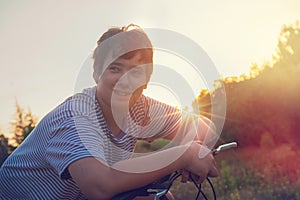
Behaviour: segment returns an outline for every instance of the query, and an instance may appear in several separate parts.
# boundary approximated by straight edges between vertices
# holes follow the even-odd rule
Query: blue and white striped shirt
[[[86,89],[83,92],[76,94],[69,98],[44,117],[30,135],[23,142],[10,156],[1,167],[0,172],[0,199],[86,199],[76,184],[72,179],[68,171],[68,166],[73,162],[82,158],[89,157],[95,157],[111,165],[118,161],[130,158],[137,140],[141,138],[146,139],[150,137],[162,137],[171,133],[179,126],[181,119],[181,112],[173,107],[166,105],[148,97],[142,96],[130,110],[128,117],[127,127],[122,137],[116,138],[108,127],[96,98],[95,87]]]

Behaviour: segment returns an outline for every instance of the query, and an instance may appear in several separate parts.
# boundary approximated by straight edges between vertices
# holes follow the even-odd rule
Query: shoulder
[[[75,94],[67,99],[65,101],[62,105],[62,107],[68,110],[75,112],[85,113],[88,114],[92,112],[94,112],[97,107],[98,104],[97,103],[95,95],[95,88],[87,88],[89,89],[85,89],[80,93]]]
[[[177,121],[180,120],[182,114],[182,110],[178,108],[162,102],[153,98],[145,96],[143,96],[139,99],[142,103],[142,105],[138,106],[142,108],[140,109],[143,109],[145,116],[151,121],[153,121],[155,119],[161,121],[161,122],[165,120],[173,120]]]
[[[91,115],[89,114],[96,112],[98,108],[99,109],[95,96],[95,88],[89,88],[85,89],[81,92],[73,95],[68,98],[62,103],[56,107],[53,111],[55,113],[65,114],[67,118],[70,114],[71,116],[84,115]]]
[[[68,122],[74,121],[74,119],[83,119],[81,120],[88,119],[93,119],[97,120],[97,116],[98,116],[100,111],[100,107],[96,101],[94,88],[88,88],[79,93],[73,95],[68,98],[63,102],[47,114],[40,122],[41,123],[48,126],[52,126],[61,125]]]

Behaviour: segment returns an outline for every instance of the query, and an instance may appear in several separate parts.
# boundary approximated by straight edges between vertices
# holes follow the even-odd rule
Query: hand
[[[179,172],[181,175],[181,182],[184,183],[189,182],[187,181],[192,181],[192,179],[197,181],[199,178],[198,176],[190,172],[185,169],[181,169]]]
[[[203,182],[207,177],[214,177],[218,176],[218,170],[217,170],[214,158],[210,150],[206,147],[196,142],[193,142],[185,153],[187,157],[186,164],[186,166],[183,171],[183,181],[187,181],[188,180],[187,176],[188,178],[187,172],[191,172],[195,177],[194,181],[195,179],[199,184]]]

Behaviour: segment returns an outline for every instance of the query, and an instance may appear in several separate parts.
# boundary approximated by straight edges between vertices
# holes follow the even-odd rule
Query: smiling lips
[[[114,94],[118,95],[119,96],[129,96],[133,93],[130,91],[116,90],[113,90]]]

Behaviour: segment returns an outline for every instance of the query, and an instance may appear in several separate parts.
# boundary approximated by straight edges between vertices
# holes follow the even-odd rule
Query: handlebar
[[[233,142],[229,143],[223,144],[212,150],[213,155],[215,155],[221,152],[222,151],[233,148],[237,147],[237,142]]]
[[[173,173],[166,176],[161,179],[143,187],[124,192],[117,195],[112,198],[111,200],[131,200],[136,197],[139,196],[149,196],[150,194],[154,194],[154,200],[167,200],[167,197],[165,196],[171,187],[173,183],[177,178],[181,176],[181,174],[177,171]],[[211,150],[214,156],[225,150],[237,147],[237,143],[236,142],[232,142],[230,143],[222,144],[216,148]],[[198,193],[196,198],[197,200],[200,194],[205,198],[203,199],[207,199],[207,198],[201,189],[201,185],[197,184],[195,180],[194,180],[192,176],[190,176],[191,179],[198,190]],[[207,177],[207,180],[212,190],[214,197],[216,200],[216,196],[215,191],[213,185],[209,179]]]
[[[157,181],[154,182],[146,186],[128,191],[121,193],[113,197],[111,200],[131,200],[135,197],[140,196],[148,196],[151,194],[155,194],[154,200],[158,199],[163,196],[168,192],[172,185],[175,179],[176,179],[181,175],[177,172],[173,173],[175,174],[170,174]]]

